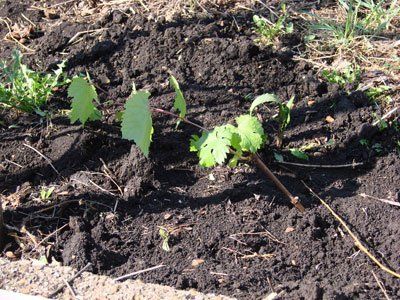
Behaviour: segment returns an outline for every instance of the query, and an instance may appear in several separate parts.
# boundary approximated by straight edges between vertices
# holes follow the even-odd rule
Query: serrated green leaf
[[[133,92],[126,102],[125,107],[122,118],[122,125],[121,127],[122,137],[129,140],[134,141],[141,150],[147,158],[149,154],[149,149],[152,137],[153,132],[151,111],[149,105],[149,99],[150,93],[143,91],[136,91],[138,92]]]
[[[203,134],[197,141],[193,143],[193,147],[199,148],[198,155],[200,159],[199,165],[206,167],[211,167],[217,164],[223,164],[230,150],[232,134],[231,130],[225,126],[218,126],[220,127],[215,127],[213,131],[209,132],[203,132]]]
[[[94,99],[96,101],[98,100],[98,96],[94,86],[86,81],[84,78],[79,77],[75,77],[72,81],[68,89],[68,96],[73,98],[71,106],[71,112],[69,116],[72,124],[79,120],[84,126],[87,120],[97,120],[101,118],[101,113],[97,109],[93,103]]]
[[[174,108],[179,111],[179,115],[182,119],[183,118],[186,116],[187,108],[186,102],[184,98],[183,94],[181,90],[178,82],[175,77],[171,75],[170,78],[170,84],[174,89],[176,94],[174,102]],[[178,123],[179,125],[179,120]]]
[[[266,93],[255,98],[250,107],[250,114],[252,114],[253,110],[259,105],[263,104],[267,102],[278,103],[280,102],[279,98],[274,94],[272,94]]]
[[[304,160],[308,160],[309,158],[307,154],[300,150],[295,148],[291,148],[293,149],[289,149],[292,155],[300,159]]]
[[[237,129],[237,133],[240,137],[241,141],[240,142],[241,149],[244,151],[249,151],[253,153],[257,152],[261,147],[263,143],[264,135],[264,131],[261,124],[256,117],[249,115],[242,115],[238,117],[237,116],[236,121],[238,126]]]

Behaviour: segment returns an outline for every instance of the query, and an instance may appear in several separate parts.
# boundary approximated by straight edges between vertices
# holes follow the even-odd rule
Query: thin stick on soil
[[[305,212],[305,208],[303,206],[300,202],[298,197],[293,196],[281,182],[263,162],[258,155],[259,154],[252,154],[252,158],[255,163],[259,168],[267,177],[273,181],[280,191],[288,197],[293,205],[301,212]]]
[[[390,300],[391,300],[391,299],[387,293],[386,289],[383,284],[379,279],[375,273],[371,270],[371,272],[378,285],[385,297],[385,299]]]
[[[68,226],[69,226],[68,222],[67,224],[65,224],[61,227],[56,230],[48,235],[39,242],[34,248],[31,252],[34,251],[42,244],[53,236],[58,233],[62,230]]]
[[[57,174],[58,175],[60,174],[57,169],[56,169],[52,163],[51,159],[47,157],[38,150],[31,146],[25,143],[22,144],[26,147],[27,147],[35,152],[40,156],[46,160],[49,164],[51,167]]]
[[[119,281],[130,278],[131,277],[147,272],[158,269],[166,266],[164,265],[157,265],[159,266],[155,266],[145,269],[133,272],[126,275],[121,276],[113,280],[118,281]]]
[[[264,163],[257,154],[252,154],[250,157],[261,170],[266,174],[269,179],[273,181],[276,185],[290,200],[293,205],[301,212],[305,212],[305,209],[300,202],[298,198],[292,195],[280,181]],[[151,108],[152,111],[157,112],[171,116],[176,118],[199,129],[208,132],[210,131],[207,128],[192,122],[187,119],[180,116],[174,113],[161,109],[155,108]]]
[[[364,198],[369,198],[385,203],[396,206],[400,207],[400,203],[395,201],[379,198],[365,194],[366,193],[362,193],[358,195]]]
[[[364,165],[364,163],[360,162],[361,163],[356,163],[354,162],[350,164],[331,165],[307,164],[305,164],[297,163],[282,161],[283,162],[278,162],[276,163],[281,164],[295,166],[311,168],[324,168],[328,169],[343,168],[353,168]]]
[[[63,279],[64,284],[66,285],[71,294],[74,300],[75,299],[77,298],[76,295],[75,291],[74,290],[70,284],[69,284],[67,280]]]
[[[4,236],[4,226],[3,213],[2,202],[0,197],[0,250],[2,249]]]
[[[324,205],[333,216],[344,228],[349,234],[353,240],[355,245],[356,246],[374,262],[380,268],[384,271],[393,276],[400,279],[400,274],[390,269],[382,264],[376,257],[372,255],[369,251],[361,242],[344,221],[324,200],[320,197],[303,181],[301,181],[303,184],[311,193],[313,195]]]
[[[394,108],[388,112],[383,116],[372,124],[374,126],[375,126],[380,123],[380,121],[384,120],[390,117],[395,113],[398,111],[396,110],[400,110],[400,106]]]
[[[84,272],[93,264],[89,263],[86,266],[76,273],[73,277],[68,280],[67,279],[67,283],[71,284],[72,282]],[[62,291],[65,287],[66,286],[65,283],[63,284],[53,292],[46,297],[51,298],[52,298]]]

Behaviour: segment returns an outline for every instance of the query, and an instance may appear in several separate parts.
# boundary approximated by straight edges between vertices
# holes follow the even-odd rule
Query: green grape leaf
[[[174,102],[174,108],[179,111],[179,116],[182,118],[184,118],[186,114],[187,110],[187,106],[183,94],[181,90],[178,82],[175,77],[171,75],[170,78],[170,84],[174,89],[176,94]],[[177,125],[179,125],[180,121],[179,119]]]
[[[249,151],[253,153],[257,152],[261,147],[263,143],[264,136],[264,131],[261,124],[256,117],[249,115],[242,115],[238,117],[237,116],[236,121],[238,126],[237,129],[237,133],[240,137],[241,141],[240,142],[240,146],[243,151]]]
[[[71,106],[71,111],[69,116],[72,124],[79,120],[84,126],[87,120],[97,120],[101,118],[101,112],[97,109],[93,103],[93,100],[98,101],[98,96],[94,86],[86,81],[84,78],[79,77],[75,77],[72,81],[68,89],[68,96],[73,99]]]
[[[255,98],[250,107],[250,114],[252,114],[253,110],[258,106],[267,102],[278,103],[280,103],[280,101],[278,97],[274,94],[272,94],[266,93]]]
[[[200,159],[199,165],[206,167],[211,167],[217,164],[223,164],[230,150],[232,134],[231,130],[225,126],[220,126],[215,128],[210,132],[203,132],[202,136],[192,143],[192,146],[198,150],[198,155]]]
[[[125,107],[122,118],[122,123],[121,130],[123,139],[133,140],[142,151],[147,158],[149,154],[149,149],[152,138],[153,130],[151,113],[149,103],[149,99],[150,93],[143,91],[136,91],[138,92],[133,92],[126,102]]]

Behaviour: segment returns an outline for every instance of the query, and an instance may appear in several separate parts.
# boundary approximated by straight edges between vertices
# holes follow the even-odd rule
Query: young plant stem
[[[298,198],[292,195],[287,189],[280,181],[264,163],[260,158],[257,153],[250,155],[250,157],[256,165],[269,179],[273,181],[280,191],[288,197],[293,205],[301,212],[305,212],[305,209],[300,202]],[[193,126],[199,129],[208,132],[210,131],[207,128],[192,122],[187,119],[180,116],[176,114],[162,109],[156,108],[151,108],[151,111],[160,113],[174,117],[182,121],[183,122]]]
[[[288,197],[293,205],[301,212],[305,212],[305,208],[303,206],[300,202],[298,197],[293,196],[287,189],[280,181],[264,163],[260,158],[258,154],[256,153],[251,155],[254,162],[258,167],[267,177],[273,181],[280,191]]]
[[[191,125],[198,128],[198,129],[208,132],[210,131],[206,128],[202,126],[192,122],[186,118],[182,117],[177,114],[161,109],[157,108],[151,108],[152,111],[155,112],[161,113],[167,115],[174,117],[177,119],[181,120],[183,122]]]

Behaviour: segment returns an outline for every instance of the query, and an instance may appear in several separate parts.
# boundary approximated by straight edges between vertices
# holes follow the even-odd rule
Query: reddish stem
[[[275,184],[281,191],[284,194],[288,197],[293,205],[301,212],[305,212],[305,209],[300,202],[298,197],[293,196],[287,189],[280,181],[264,163],[260,158],[258,154],[252,154],[253,161],[254,161],[261,171],[267,175]]]
[[[161,109],[157,108],[152,108],[150,109],[154,112],[157,112],[171,116],[176,118],[186,123],[196,127],[201,130],[208,132],[210,131],[206,128],[202,126],[192,122],[186,118],[182,117],[177,114]]]

